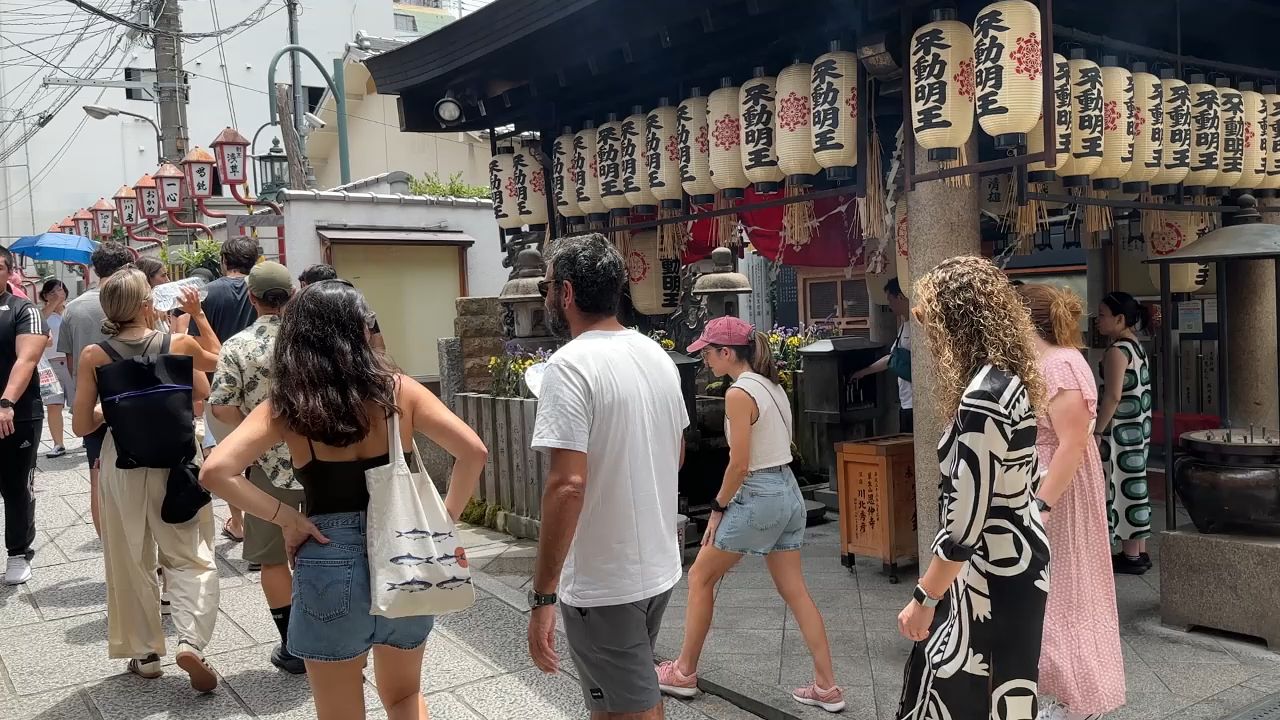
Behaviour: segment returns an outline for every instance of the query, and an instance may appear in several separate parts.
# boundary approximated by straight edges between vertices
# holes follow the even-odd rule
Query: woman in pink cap
[[[697,664],[713,618],[715,584],[746,554],[763,556],[777,589],[794,616],[814,660],[815,682],[792,692],[795,701],[836,713],[845,707],[842,690],[836,685],[829,645],[822,617],[804,582],[800,552],[806,523],[805,504],[790,466],[793,421],[789,399],[781,385],[767,336],[736,316],[711,319],[699,339],[688,350],[699,355],[716,376],[729,376],[733,382],[725,397],[726,431],[731,455],[702,542],[702,547],[688,577],[689,592],[681,657],[657,666],[660,689],[674,696],[686,698],[697,695]]]

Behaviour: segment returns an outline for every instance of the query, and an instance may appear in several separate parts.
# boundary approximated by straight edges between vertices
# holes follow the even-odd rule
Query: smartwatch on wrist
[[[935,608],[939,603],[941,598],[934,598],[930,596],[921,585],[917,584],[913,592],[913,599],[922,606],[926,608]]]
[[[557,596],[555,593],[541,594],[529,589],[527,596],[530,609],[535,609],[541,607],[557,604]]]
[[[1041,512],[1051,512],[1053,508],[1049,504],[1042,499],[1036,496],[1035,502]]]

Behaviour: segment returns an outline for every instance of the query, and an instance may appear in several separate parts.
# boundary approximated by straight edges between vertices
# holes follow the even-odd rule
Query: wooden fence
[[[475,430],[490,451],[480,486],[479,497],[486,503],[499,509],[497,529],[519,537],[536,538],[540,522],[541,501],[548,471],[548,460],[545,454],[534,451],[530,446],[536,415],[537,401],[533,399],[501,398],[486,394],[458,393],[454,399],[454,411]]]

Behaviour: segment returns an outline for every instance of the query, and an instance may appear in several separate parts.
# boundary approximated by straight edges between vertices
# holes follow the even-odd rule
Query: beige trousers
[[[116,469],[117,452],[110,432],[104,440],[99,485],[102,536],[108,596],[109,657],[117,658],[141,658],[153,653],[165,655],[165,638],[161,624],[160,593],[156,569],[163,568],[171,606],[171,617],[180,638],[200,649],[205,648],[213,634],[219,603],[219,581],[214,552],[214,519],[211,504],[204,507],[191,521],[177,526],[161,520],[161,509],[169,471],[158,469]]]

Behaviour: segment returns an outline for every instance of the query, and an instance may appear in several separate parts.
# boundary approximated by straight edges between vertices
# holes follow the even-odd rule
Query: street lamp
[[[144,115],[108,106],[90,104],[82,107],[88,116],[94,119],[101,120],[109,117],[122,115],[143,120],[150,124],[155,131],[157,151],[157,164],[163,164],[164,160],[163,141],[163,134],[157,124],[150,118]]]
[[[114,227],[113,218],[115,207],[113,203],[109,202],[104,198],[100,198],[98,202],[90,208],[99,239],[105,241],[111,239]]]
[[[257,178],[259,186],[257,190],[258,197],[275,199],[278,192],[289,185],[288,159],[281,145],[279,138],[273,138],[271,150],[254,157],[258,164]]]

